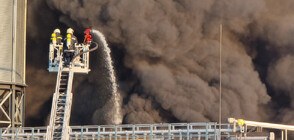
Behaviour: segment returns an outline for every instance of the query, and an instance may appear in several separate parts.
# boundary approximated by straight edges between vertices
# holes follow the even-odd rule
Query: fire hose
[[[77,57],[82,55],[82,54],[94,51],[98,49],[98,44],[96,42],[92,42],[92,44],[95,44],[95,47],[90,49],[86,51],[81,52],[74,56],[72,60],[71,61],[72,63],[74,59],[75,60]]]

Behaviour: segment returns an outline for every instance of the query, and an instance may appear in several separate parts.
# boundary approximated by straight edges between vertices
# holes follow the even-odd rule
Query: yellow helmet
[[[72,28],[68,28],[67,31],[68,34],[73,34],[74,30]]]
[[[54,30],[54,33],[60,33],[60,28],[59,30],[58,28]]]

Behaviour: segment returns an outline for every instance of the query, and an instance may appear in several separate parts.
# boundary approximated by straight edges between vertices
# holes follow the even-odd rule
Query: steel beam
[[[24,98],[25,94],[24,90],[24,86],[12,85],[0,85],[0,126],[4,128],[17,127],[23,126],[24,122]]]

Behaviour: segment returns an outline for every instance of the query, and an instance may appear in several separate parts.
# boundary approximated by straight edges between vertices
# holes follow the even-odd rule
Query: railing
[[[68,135],[68,136],[63,139],[67,139],[84,140],[89,139],[102,140],[106,139],[111,140],[118,140],[127,139],[131,140],[138,139],[148,139],[152,140],[155,139],[159,139],[163,140],[165,139],[194,140],[219,140],[219,124],[215,123],[172,123],[170,124],[139,124],[131,125],[127,124],[123,125],[112,125],[72,126],[68,126],[66,130]],[[0,129],[0,139],[50,139],[49,135],[46,135],[49,129],[46,129],[46,127],[36,127],[34,128],[23,127],[17,128]],[[237,124],[221,124],[221,137],[225,139],[239,139],[238,137],[242,138],[241,132],[241,128],[234,126]],[[256,138],[270,138],[267,136],[257,136]],[[249,132],[246,129],[245,132]],[[239,135],[237,138],[237,134]]]
[[[75,72],[83,73],[87,73],[90,71],[89,68],[89,53],[86,51],[89,51],[89,44],[75,44],[75,50],[64,50],[67,51],[74,51],[74,53],[75,55],[82,53],[83,54],[80,56],[78,55],[79,59],[76,59],[76,61],[74,61],[73,70]],[[59,45],[54,46],[51,42],[49,49],[49,62],[48,71],[51,72],[58,72],[58,65],[60,60],[59,57],[63,57],[62,49],[59,49],[63,46],[61,45],[63,44]],[[68,71],[69,71],[69,68],[65,66],[63,70]],[[83,53],[81,52],[85,52],[87,53]]]
[[[86,126],[82,127],[78,126],[79,127],[72,126],[71,129],[70,139],[116,139],[114,140],[121,139],[152,139],[193,139],[197,138],[199,139],[212,140],[210,139],[219,140],[218,129],[219,125],[216,123],[176,123],[174,124],[148,124],[126,125],[122,125],[100,126]],[[222,133],[227,132],[225,133],[233,132],[232,126],[229,124],[223,124],[221,131]],[[222,135],[222,137],[227,137],[230,135]]]
[[[215,123],[173,123],[171,124],[147,124],[125,125],[117,125],[83,126],[72,126],[67,128],[71,131],[67,132],[70,136],[64,139],[76,139],[81,140],[92,139],[101,140],[106,139],[110,140],[129,139],[148,139],[152,140],[159,139],[167,139],[204,140],[219,140],[218,132],[219,124]],[[37,127],[35,128],[10,128],[5,135],[0,130],[0,138],[5,139],[14,139],[18,138],[29,139],[49,139],[48,135],[46,135],[46,131],[49,130],[44,127]],[[229,133],[233,132],[232,125],[230,124],[222,124],[222,128],[221,130],[222,134],[222,138],[226,138],[230,137]]]
[[[57,63],[59,64],[61,63],[57,62],[61,60],[58,58],[63,57],[62,55],[62,51],[61,53],[62,49],[61,48],[63,47],[63,43],[62,43],[59,45],[55,45],[51,43],[50,42],[49,49],[49,65],[48,69],[49,71],[53,71],[57,70],[56,67],[57,67]]]
[[[23,127],[19,128],[9,128],[4,134],[4,129],[1,129],[0,127],[0,139],[8,140],[13,139],[36,139],[34,138],[40,139],[44,139],[46,138],[46,134],[47,130],[46,127],[36,127],[32,128],[26,127]]]

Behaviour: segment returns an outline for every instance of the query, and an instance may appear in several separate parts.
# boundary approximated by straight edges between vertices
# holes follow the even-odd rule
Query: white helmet
[[[68,34],[73,34],[74,30],[72,28],[68,28],[67,31]]]
[[[54,30],[54,33],[60,33],[60,28],[59,30],[58,28]]]

